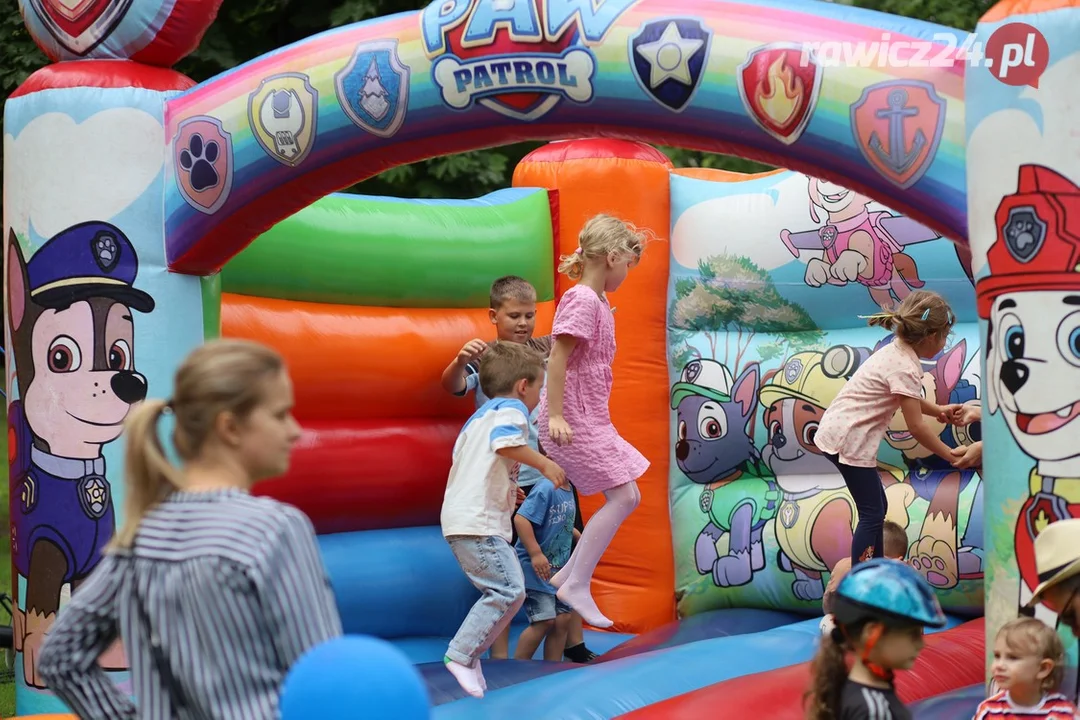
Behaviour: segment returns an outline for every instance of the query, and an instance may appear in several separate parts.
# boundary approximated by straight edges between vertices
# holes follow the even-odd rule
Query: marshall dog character
[[[829,182],[809,177],[810,218],[815,223],[819,223],[818,208],[824,209],[827,223],[819,229],[794,233],[782,229],[781,239],[789,251],[798,259],[801,249],[824,251],[824,257],[808,260],[805,276],[805,283],[813,288],[828,284],[842,286],[856,281],[867,287],[874,302],[884,309],[890,308],[910,294],[910,289],[923,287],[915,261],[903,251],[905,246],[937,239],[937,234],[905,216],[895,216],[885,211],[869,212],[870,198]]]
[[[759,391],[759,400],[764,408],[768,440],[762,454],[783,493],[775,524],[781,568],[796,575],[791,590],[798,599],[820,600],[824,592],[823,573],[829,573],[840,559],[850,557],[852,534],[858,522],[856,506],[834,464],[821,454],[814,441],[821,416],[859,364],[869,356],[869,349],[847,346],[836,346],[825,352],[809,351],[792,355]],[[884,465],[881,474],[889,501],[889,518],[903,527],[907,526],[907,509],[915,495],[909,486],[902,483],[903,473]]]
[[[918,537],[909,550],[909,563],[934,587],[944,589],[955,587],[960,580],[983,578],[983,488],[975,470],[954,468],[949,461],[924,448],[909,432],[902,412],[897,410],[886,433],[885,441],[901,453],[908,470],[908,481],[919,497],[930,503]],[[922,360],[924,395],[940,405],[959,404],[979,404],[974,385],[961,377],[965,363],[966,341],[962,341],[930,360]],[[981,422],[957,427],[927,416],[924,421],[935,430],[944,444],[952,449],[981,439]],[[966,529],[958,542],[959,496],[970,483],[976,483],[975,495]],[[890,334],[878,344],[877,350],[894,340]]]
[[[1030,495],[1020,511],[1015,532],[1015,551],[1021,577],[1020,606],[1026,605],[1039,581],[1034,560],[1033,539],[1051,522],[1080,515],[1080,388],[1080,187],[1050,169],[1032,164],[1020,167],[1017,192],[1002,199],[996,213],[997,238],[986,255],[991,275],[978,281],[976,289],[979,316],[989,319],[984,397],[990,413],[1001,412],[1017,445],[1036,462],[1029,476]],[[1036,612],[1052,625],[1057,618],[1042,604]]]
[[[115,440],[132,405],[146,398],[147,380],[134,370],[132,310],[151,312],[155,303],[147,293],[132,287],[139,267],[134,247],[118,228],[103,222],[87,222],[63,230],[47,242],[26,263],[17,238],[9,236],[7,264],[10,332],[20,399],[9,404],[9,417],[14,445],[11,454],[11,527],[13,563],[18,574],[26,578],[25,608],[15,610],[14,637],[16,651],[22,652],[26,684],[42,688],[36,672],[36,657],[58,610],[63,584],[71,584],[73,592],[98,563],[101,551],[114,532],[113,501],[101,447]],[[100,659],[108,669],[123,668],[122,653],[117,644]]]
[[[698,573],[712,576],[717,587],[741,586],[750,582],[754,573],[765,568],[762,529],[766,522],[775,517],[781,494],[774,480],[745,431],[755,409],[759,369],[757,364],[751,364],[736,382],[726,366],[714,360],[693,360],[684,367],[680,381],[672,387],[672,408],[677,410],[678,434],[675,451],[678,466],[691,481],[703,486],[699,506],[709,520],[694,544]],[[720,558],[716,544],[726,533],[728,537],[729,554]]]

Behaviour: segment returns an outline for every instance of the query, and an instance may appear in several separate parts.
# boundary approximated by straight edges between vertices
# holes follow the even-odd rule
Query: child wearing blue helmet
[[[899,561],[880,558],[857,564],[841,581],[836,591],[833,607],[835,626],[830,635],[824,637],[812,665],[812,687],[807,693],[807,720],[909,720],[912,716],[896,695],[893,684],[894,670],[910,669],[923,646],[923,628],[944,627],[946,620],[932,588],[909,566]],[[849,671],[845,655],[852,652],[853,662]]]

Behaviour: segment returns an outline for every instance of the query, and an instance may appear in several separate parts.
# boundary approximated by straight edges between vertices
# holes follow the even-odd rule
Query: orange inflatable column
[[[650,468],[639,482],[642,504],[624,523],[596,570],[592,590],[600,609],[615,622],[615,632],[642,633],[675,619],[673,554],[668,491],[669,444],[665,318],[669,263],[667,241],[670,225],[669,175],[672,165],[664,154],[645,144],[619,140],[591,139],[552,143],[526,156],[514,172],[514,187],[541,187],[557,191],[560,254],[573,253],[582,224],[594,214],[609,213],[653,232],[662,242],[654,243],[620,289],[612,295],[611,304],[616,310],[616,337],[619,348],[613,367],[614,387],[610,405],[612,419],[619,432],[651,461]],[[602,494],[582,498],[582,511],[587,519],[603,502]],[[564,277],[558,292],[564,292],[572,283]]]

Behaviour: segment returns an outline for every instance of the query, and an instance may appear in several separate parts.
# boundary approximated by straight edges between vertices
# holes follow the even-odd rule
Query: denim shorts
[[[536,623],[555,619],[557,615],[568,614],[572,612],[572,608],[552,594],[530,589],[526,589],[524,608],[530,623]]]

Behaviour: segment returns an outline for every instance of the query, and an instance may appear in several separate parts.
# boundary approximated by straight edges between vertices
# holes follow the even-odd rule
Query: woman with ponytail
[[[124,520],[95,571],[61,612],[43,648],[38,669],[50,688],[81,718],[241,718],[248,720],[277,717],[280,686],[292,663],[310,648],[342,633],[341,624],[309,519],[294,507],[249,494],[254,482],[284,473],[300,430],[292,415],[293,389],[281,357],[267,347],[243,341],[218,340],[196,349],[177,370],[173,400],[147,400],[133,410],[126,423]],[[135,702],[121,692],[97,665],[97,658],[119,635],[131,662]],[[159,436],[159,421],[167,414],[175,421],[171,441],[182,466],[171,464]]]
[[[835,624],[831,634],[823,637],[818,652],[811,665],[812,685],[806,694],[806,720],[908,720],[912,715],[898,698],[893,685],[895,671],[911,668],[923,646],[924,627],[943,627],[947,622],[932,589],[912,568],[897,560],[875,559],[859,564],[846,575],[837,588],[833,607]],[[849,669],[847,659],[848,653],[854,655]]]

